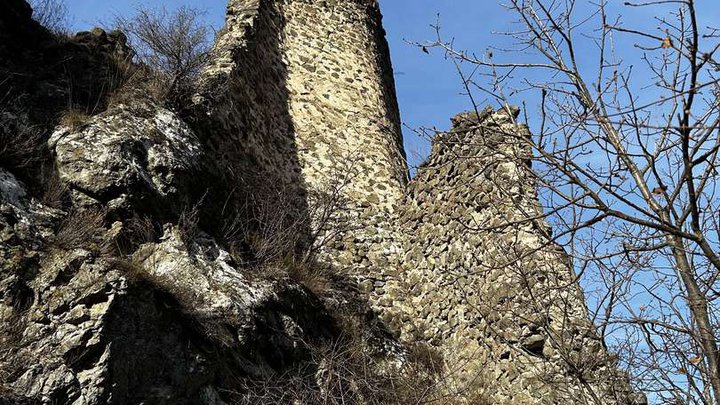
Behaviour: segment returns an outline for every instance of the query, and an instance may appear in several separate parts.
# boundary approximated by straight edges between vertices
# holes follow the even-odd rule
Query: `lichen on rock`
[[[60,179],[68,184],[71,189],[100,204],[112,203],[120,206],[128,203],[127,198],[136,197],[147,205],[174,204],[183,200],[183,191],[187,192],[189,179],[198,173],[203,158],[200,142],[190,128],[174,113],[151,103],[138,100],[138,106],[118,105],[75,128],[61,127],[54,132],[49,141],[50,147],[55,156]]]

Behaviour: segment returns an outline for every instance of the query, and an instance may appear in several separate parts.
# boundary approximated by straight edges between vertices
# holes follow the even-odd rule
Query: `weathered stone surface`
[[[38,195],[17,179],[10,162],[0,163],[0,402],[95,404],[120,403],[225,404],[247,393],[247,382],[300,371],[304,382],[320,393],[333,357],[318,359],[314,347],[346,337],[328,310],[352,315],[368,324],[355,327],[376,363],[389,372],[409,361],[405,344],[422,344],[443,354],[445,371],[432,386],[457,403],[571,404],[588,397],[590,388],[606,403],[633,403],[625,379],[596,336],[567,256],[548,240],[550,231],[545,223],[523,221],[541,213],[523,139],[531,134],[515,122],[516,109],[474,111],[453,117],[453,130],[436,137],[430,158],[408,182],[390,59],[376,1],[230,0],[225,28],[219,33],[210,62],[198,80],[196,93],[181,112],[173,112],[146,100],[106,107],[92,77],[83,83],[81,100],[98,99],[103,106],[85,121],[55,129],[48,145],[61,182],[73,191],[63,209],[51,209],[38,202]],[[58,46],[50,34],[31,22],[23,1],[11,0],[0,5],[0,65],[31,71],[33,80],[12,82],[43,108],[33,110],[32,117],[5,111],[0,118],[7,133],[57,111],[62,79],[33,66],[70,54],[78,56],[76,70],[106,73],[107,62],[131,55],[123,35],[93,29]],[[260,207],[271,214],[254,222],[289,217],[292,224],[309,219],[311,226],[298,227],[304,241],[315,240],[325,272],[332,273],[332,284],[321,297],[284,277],[257,277],[256,269],[229,253],[227,223],[255,214]],[[28,47],[18,60],[4,58],[18,47],[4,42],[27,35],[54,44]],[[291,259],[304,244],[294,242],[277,256]],[[326,214],[328,196],[334,203],[332,216]],[[48,48],[55,53],[39,57]]]
[[[188,185],[193,175],[197,174],[202,163],[202,150],[198,139],[188,126],[171,111],[138,100],[139,106],[119,105],[97,116],[90,118],[78,128],[60,127],[48,141],[55,156],[60,177],[72,189],[99,203],[107,203],[114,200],[117,205],[127,204],[127,199],[133,197],[143,199],[145,204],[176,204],[188,195]]]
[[[537,199],[534,180],[529,163],[530,152],[523,140],[531,136],[525,127],[515,124],[516,110],[508,108],[495,111],[491,109],[460,114],[454,118],[451,131],[436,136],[430,157],[419,169],[408,189],[408,199],[397,221],[404,238],[403,273],[391,282],[398,284],[403,301],[394,300],[392,307],[401,309],[411,321],[402,324],[402,334],[407,339],[427,340],[442,348],[448,366],[463,364],[448,377],[456,389],[468,388],[468,401],[486,401],[490,403],[574,403],[600,397],[604,403],[630,403],[632,394],[627,387],[627,376],[616,371],[614,359],[602,349],[586,311],[582,292],[574,279],[574,273],[563,250],[550,241],[548,226],[540,219],[542,210]]]
[[[2,316],[0,370],[0,395],[18,402],[90,404],[147,402],[156,403],[221,404],[219,392],[238,377],[256,378],[286,369],[309,356],[303,342],[328,339],[336,333],[332,321],[317,298],[299,286],[282,282],[270,283],[249,280],[227,260],[227,255],[210,238],[203,238],[189,247],[180,241],[176,230],[169,226],[165,238],[158,243],[144,245],[128,263],[107,258],[88,248],[40,250],[43,224],[60,214],[26,199],[22,185],[6,172],[0,172],[3,219],[0,224],[3,240],[0,251],[0,312]],[[24,221],[29,229],[16,225]]]
[[[190,248],[191,254],[182,238],[180,230],[168,224],[159,243],[152,243],[141,246],[134,254],[133,259],[136,263],[154,282],[188,300],[186,305],[204,316],[226,316],[230,318],[247,318],[245,311],[255,303],[268,300],[268,295],[273,294],[271,282],[255,282],[251,283],[243,272],[235,268],[229,253],[218,246],[212,239],[205,235],[198,236]]]

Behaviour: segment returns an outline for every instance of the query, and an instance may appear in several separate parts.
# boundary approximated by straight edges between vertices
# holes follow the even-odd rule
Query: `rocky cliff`
[[[209,61],[181,106],[165,104],[123,77],[134,64],[123,33],[97,30],[59,39],[32,21],[30,7],[23,0],[9,0],[0,4],[0,403],[94,404],[391,403],[640,403],[593,329],[567,256],[550,239],[546,224],[523,225],[540,212],[533,179],[521,138],[531,134],[515,122],[516,110],[468,112],[453,118],[453,130],[436,138],[431,156],[412,181],[408,180],[390,60],[376,1],[232,0]]]

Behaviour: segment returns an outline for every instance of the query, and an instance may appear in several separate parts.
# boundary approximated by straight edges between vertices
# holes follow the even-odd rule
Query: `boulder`
[[[191,129],[171,111],[149,103],[133,106],[119,105],[95,117],[81,117],[88,122],[79,122],[71,126],[62,126],[54,132],[49,141],[50,148],[54,152],[60,177],[72,189],[98,203],[105,204],[113,200],[116,207],[127,203],[134,203],[141,207],[148,207],[165,210],[174,205],[183,205],[185,197],[192,194],[188,188],[202,160],[202,149],[199,141]]]

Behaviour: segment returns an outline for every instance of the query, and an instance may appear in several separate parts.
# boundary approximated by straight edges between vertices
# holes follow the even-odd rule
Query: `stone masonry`
[[[203,105],[203,98],[214,97],[216,120],[231,125],[239,136],[222,149],[238,152],[226,158],[254,162],[248,170],[267,174],[298,189],[311,213],[315,195],[336,194],[343,210],[326,223],[314,223],[324,261],[336,272],[357,279],[374,308],[398,336],[407,341],[427,342],[445,355],[447,392],[471,402],[508,403],[584,403],[599,399],[604,403],[631,403],[625,377],[614,370],[614,361],[595,334],[569,260],[560,247],[549,242],[550,230],[543,221],[527,221],[541,213],[523,137],[531,136],[526,128],[515,124],[516,110],[508,109],[465,113],[454,118],[452,131],[436,136],[431,155],[409,184],[389,55],[377,1],[232,0],[228,8],[228,22],[217,43],[215,61],[205,74],[206,92],[197,96],[197,105]],[[218,88],[227,105],[241,105],[247,108],[217,108]]]
[[[432,377],[434,395],[454,404],[640,404],[593,326],[569,256],[552,239],[552,229],[543,221],[527,141],[531,131],[516,122],[518,110],[508,107],[463,113],[453,118],[453,129],[435,136],[431,154],[412,181],[408,177],[389,52],[377,0],[229,0],[226,21],[189,104],[173,110],[143,97],[113,104],[78,125],[58,125],[47,145],[47,158],[62,188],[54,209],[36,200],[6,161],[0,162],[0,313],[0,403],[4,394],[13,403],[138,403],[225,404],[253,389],[235,392],[241,379],[256,380],[298,369],[316,355],[299,342],[334,343],[345,337],[328,309],[360,301],[358,319],[373,326],[373,338],[388,358],[377,362],[383,376],[414,362],[418,347],[433,362],[441,358],[443,372],[410,370],[418,381]],[[272,264],[284,275],[312,240],[332,286],[320,293],[288,277],[256,277],[251,248],[237,248],[225,226],[241,215],[253,216],[258,205],[270,207],[269,216],[282,217],[281,226],[300,223],[300,241],[293,240]],[[42,27],[30,25],[31,9],[23,0],[8,0],[0,6],[0,39],[24,37],[23,30],[32,28],[52,42]],[[76,37],[80,50],[104,37],[125,57],[124,37],[98,31]],[[1,114],[0,133],[21,133],[17,124],[33,118]],[[323,358],[309,378],[325,394],[321,375],[329,360]],[[56,47],[27,41],[31,56]]]
[[[283,192],[291,196],[305,195],[300,202],[315,220],[324,259],[338,271],[356,276],[366,285],[382,282],[398,269],[389,263],[401,255],[399,238],[392,230],[394,218],[403,199],[408,176],[389,52],[377,3],[373,1],[232,0],[228,7],[227,22],[216,43],[212,62],[203,75],[201,90],[193,101],[210,122],[223,126],[221,132],[208,129],[208,133],[234,133],[236,137],[216,139],[219,160],[263,184],[282,185]],[[332,194],[340,213],[319,224],[312,212],[317,200]]]
[[[531,152],[524,140],[531,135],[526,127],[516,124],[517,109],[507,108],[496,111],[488,109],[460,114],[454,118],[451,131],[436,136],[430,157],[421,167],[408,189],[408,196],[398,227],[406,235],[401,277],[397,282],[403,295],[393,302],[404,318],[401,327],[405,338],[426,341],[443,348],[452,390],[470,390],[470,397],[490,403],[593,403],[597,397],[604,403],[629,403],[630,395],[626,388],[626,377],[614,370],[614,361],[605,351],[588,317],[583,294],[576,282],[569,258],[551,239],[551,231],[543,221],[537,197],[530,162]]]
[[[287,18],[285,49],[289,73],[290,107],[304,180],[311,191],[308,204],[311,211],[323,203],[322,196],[338,195],[335,204],[342,212],[323,224],[316,214],[313,218],[319,228],[319,243],[327,254],[324,258],[335,266],[337,271],[347,272],[369,282],[388,269],[387,264],[378,260],[391,254],[394,237],[387,218],[393,216],[402,200],[408,172],[406,166],[391,64],[378,7],[375,1],[356,0],[352,1],[282,1]]]

